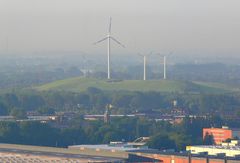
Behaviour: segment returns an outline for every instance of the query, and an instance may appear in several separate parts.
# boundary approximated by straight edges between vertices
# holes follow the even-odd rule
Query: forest
[[[49,146],[66,147],[70,145],[83,144],[99,144],[108,143],[111,141],[123,141],[130,142],[135,140],[136,138],[144,136],[150,136],[150,140],[147,145],[150,147],[162,150],[167,149],[173,149],[177,151],[184,150],[186,145],[209,144],[210,140],[202,140],[202,127],[209,127],[213,125],[219,127],[225,123],[220,117],[213,117],[208,119],[196,118],[186,118],[181,124],[173,125],[167,122],[158,122],[143,118],[122,118],[114,119],[108,124],[104,123],[101,121],[86,121],[80,118],[73,119],[70,126],[66,128],[56,128],[51,126],[51,125],[38,122],[0,122],[0,143],[6,143],[25,144],[34,145]]]
[[[173,106],[173,100],[177,101],[178,108],[180,108],[189,114],[227,116],[234,118],[240,114],[239,110],[240,102],[240,93],[216,94],[202,94],[180,93],[176,93],[146,92],[110,91],[104,91],[92,87],[87,89],[87,91],[77,93],[62,91],[37,91],[29,89],[13,90],[13,91],[0,94],[0,115],[9,115],[13,109],[16,110],[32,111],[43,110],[53,110],[50,112],[67,111],[76,111],[82,114],[88,114],[95,113],[100,114],[104,113],[106,104],[111,104],[114,106],[113,113],[123,114],[136,113],[148,113],[153,111],[162,112],[169,111]]]

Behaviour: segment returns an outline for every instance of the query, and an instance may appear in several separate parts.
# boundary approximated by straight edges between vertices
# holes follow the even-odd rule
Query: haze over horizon
[[[119,1],[113,0],[90,0],[86,1],[82,0],[40,0],[36,1],[30,0],[0,0],[0,19],[1,23],[0,30],[0,52],[3,56],[8,48],[9,52],[17,54],[28,53],[32,53],[44,51],[83,51],[92,54],[100,53],[105,55],[106,51],[106,42],[95,46],[92,43],[107,35],[109,16],[113,17],[112,31],[113,35],[127,47],[124,49],[113,44],[113,53],[117,55],[141,52],[145,53],[150,51],[161,52],[167,52],[173,50],[181,55],[206,56],[225,56],[237,57],[240,52],[239,44],[240,38],[240,9],[240,1],[236,0],[203,0],[199,1],[187,0],[172,0],[168,1],[164,0],[123,0]]]

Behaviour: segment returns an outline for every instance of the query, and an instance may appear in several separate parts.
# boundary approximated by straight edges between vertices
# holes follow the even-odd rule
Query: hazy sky
[[[95,46],[91,44],[107,35],[108,21],[110,15],[113,20],[112,29],[113,35],[126,46],[125,50],[115,45],[113,47],[113,52],[118,54],[122,53],[126,54],[130,53],[154,51],[167,51],[173,49],[179,53],[194,54],[233,54],[237,55],[240,51],[240,0],[0,0],[0,51],[5,52],[7,45],[7,39],[8,37],[9,51],[14,52],[55,51],[81,50],[90,53],[106,53],[106,42]]]

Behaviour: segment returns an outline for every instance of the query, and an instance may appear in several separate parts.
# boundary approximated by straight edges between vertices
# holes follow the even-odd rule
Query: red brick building
[[[231,138],[229,139],[233,139],[237,137],[240,138],[240,129],[230,129],[226,126],[221,127],[223,128],[204,128],[203,131],[203,140],[207,134],[212,135],[214,140],[215,144],[220,144],[225,141],[225,140]]]

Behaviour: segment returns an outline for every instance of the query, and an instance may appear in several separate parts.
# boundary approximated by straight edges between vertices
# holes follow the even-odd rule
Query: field
[[[194,82],[183,81],[161,80],[150,80],[146,81],[140,80],[108,80],[89,78],[82,78],[78,77],[76,78],[72,78],[53,82],[43,85],[34,88],[40,91],[49,90],[59,90],[77,92],[81,92],[86,90],[87,88],[92,87],[98,88],[103,90],[112,91],[118,91],[122,90],[133,91],[147,91],[170,92],[180,92],[203,93],[223,93],[227,92],[238,91],[238,89],[222,84],[216,83]]]

